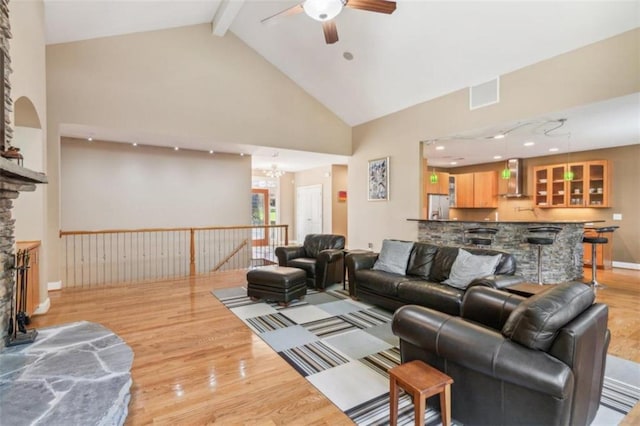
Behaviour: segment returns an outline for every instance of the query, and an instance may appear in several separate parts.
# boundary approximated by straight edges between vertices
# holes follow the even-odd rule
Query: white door
[[[303,186],[297,188],[296,209],[296,239],[299,243],[303,242],[306,235],[313,233],[322,233],[322,184],[317,185]]]

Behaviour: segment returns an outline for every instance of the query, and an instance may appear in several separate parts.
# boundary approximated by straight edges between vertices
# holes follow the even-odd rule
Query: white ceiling
[[[336,20],[340,41],[332,45],[325,45],[320,23],[302,14],[284,18],[274,25],[261,25],[260,20],[296,4],[296,1],[268,1],[246,0],[231,23],[230,30],[348,124],[356,125],[512,71],[640,26],[640,1],[399,1],[395,13],[387,15],[345,8]],[[48,44],[210,22],[225,9],[225,4],[217,0],[200,1],[156,0],[127,1],[119,0],[45,0],[46,33]],[[254,167],[267,167],[274,161],[270,155],[254,159]],[[344,159],[326,157],[322,159],[344,164]],[[344,60],[343,52],[353,53],[353,61]],[[255,155],[256,147],[246,147]],[[278,164],[287,155],[280,154]]]
[[[560,154],[634,144],[640,143],[640,93],[629,95],[541,116],[515,122],[505,123],[456,135],[451,135],[436,139],[424,141],[423,154],[428,159],[429,165],[441,168],[457,167],[467,165],[489,163],[511,158],[526,158]],[[503,139],[494,139],[493,136],[507,133]],[[562,118],[565,123],[558,123]]]

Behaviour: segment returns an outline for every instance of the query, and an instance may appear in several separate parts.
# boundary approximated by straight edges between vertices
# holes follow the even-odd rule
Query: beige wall
[[[288,225],[288,233],[289,241],[294,240],[296,235],[295,230],[295,212],[294,208],[295,202],[295,174],[291,173],[287,173],[279,178],[279,200],[280,204],[279,206],[280,220],[279,224]]]
[[[45,234],[45,213],[44,201],[45,203],[44,191],[46,187],[39,184],[34,192],[23,192],[14,202],[13,216],[15,220],[15,235],[16,241],[42,241]],[[43,131],[38,128],[19,127],[14,127],[14,136],[12,144],[20,149],[21,153],[24,157],[23,164],[26,168],[39,171],[43,170],[44,162],[44,158],[42,154],[43,148]]]
[[[640,91],[640,28],[502,76],[500,104],[471,111],[468,106],[468,90],[461,90],[356,127],[353,131],[353,155],[349,163],[349,228],[350,246],[364,248],[369,241],[378,250],[384,238],[416,239],[418,225],[405,219],[420,217],[420,140],[435,138],[506,122],[516,121]],[[386,202],[368,202],[366,194],[367,160],[390,155],[390,200]]]
[[[331,166],[323,166],[295,173],[295,184],[293,200],[294,204],[294,220],[296,217],[296,207],[295,209],[297,188],[304,186],[318,185],[322,185],[322,233],[332,233],[332,214],[331,191],[332,185],[331,170]],[[294,238],[296,234],[292,234]]]
[[[11,84],[11,96],[14,101],[22,98],[22,105],[32,104],[37,116],[38,125],[41,129],[38,134],[17,131],[15,135],[15,143],[29,152],[29,158],[25,158],[25,167],[37,167],[36,171],[43,171],[48,174],[47,164],[43,160],[47,154],[45,139],[47,132],[47,106],[44,19],[44,6],[41,0],[32,1],[10,1],[9,12],[12,36],[10,43],[11,66],[13,71],[9,77]],[[16,237],[20,239],[32,239],[41,241],[40,274],[40,299],[41,307],[48,304],[47,282],[57,279],[48,274],[48,255],[52,250],[49,242],[58,240],[56,234],[52,240],[46,230],[48,185],[41,185],[34,194],[30,194],[25,202],[17,200],[16,221]],[[30,206],[40,206],[40,211],[25,213]],[[31,117],[28,121],[33,125],[34,121]],[[31,102],[25,102],[25,97]],[[21,111],[15,111],[19,115]]]
[[[49,193],[49,237],[55,238],[60,225],[59,141],[59,126],[64,123],[79,124],[156,134],[205,139],[216,141],[289,148],[338,154],[349,154],[351,150],[351,128],[295,84],[231,33],[222,38],[212,36],[209,23],[194,26],[47,46],[48,147]],[[53,251],[49,256],[52,276],[59,276],[59,259]]]
[[[154,147],[134,147],[129,144],[102,142],[63,138],[61,153],[61,228],[66,231],[87,230],[220,226],[227,226],[250,223],[251,211],[251,161],[249,157],[229,154],[211,155],[207,153]]]
[[[343,190],[346,191],[348,183],[348,167],[345,165],[332,165],[331,168],[332,186],[331,190],[332,220],[332,233],[342,235],[347,238],[347,248],[348,246],[348,207],[348,201],[338,201],[338,192]]]
[[[499,198],[498,209],[453,209],[450,216],[463,220],[483,220],[488,218],[492,221],[497,210],[500,220],[604,220],[604,223],[595,223],[594,226],[615,225],[621,226],[613,235],[613,259],[617,262],[640,264],[640,223],[638,211],[640,204],[640,190],[638,192],[640,163],[640,144],[630,146],[571,153],[570,162],[576,162],[594,160],[607,160],[610,168],[611,188],[610,208],[553,208],[543,209],[537,208],[532,211],[516,211],[520,209],[533,209],[533,167],[542,165],[561,164],[566,163],[567,155],[557,155],[523,159],[524,183],[524,193],[529,196],[519,199]],[[464,173],[474,171],[503,170],[504,162],[486,164],[450,169],[450,173]],[[623,221],[612,221],[613,212],[622,214]]]

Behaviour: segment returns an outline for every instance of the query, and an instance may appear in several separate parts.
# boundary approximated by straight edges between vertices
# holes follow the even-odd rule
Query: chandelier
[[[263,171],[266,176],[272,178],[278,178],[284,175],[286,172],[278,168],[276,164],[272,164],[271,169],[265,170]]]

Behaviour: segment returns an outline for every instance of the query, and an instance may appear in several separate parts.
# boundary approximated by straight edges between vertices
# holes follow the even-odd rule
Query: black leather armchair
[[[413,305],[402,307],[395,313],[392,325],[394,333],[399,336],[402,362],[420,359],[448,374],[455,380],[452,390],[452,417],[465,424],[504,425],[589,425],[595,417],[601,396],[606,356],[610,335],[607,329],[608,308],[605,304],[593,304],[594,292],[586,285],[576,282],[561,284],[528,299],[486,287],[473,287],[465,293],[460,318],[426,308]]]
[[[332,284],[342,282],[344,275],[344,254],[345,240],[344,236],[331,234],[310,234],[305,237],[304,245],[300,246],[277,247],[275,251],[280,266],[284,266],[298,268],[305,270],[307,277],[307,286],[321,290]]]

